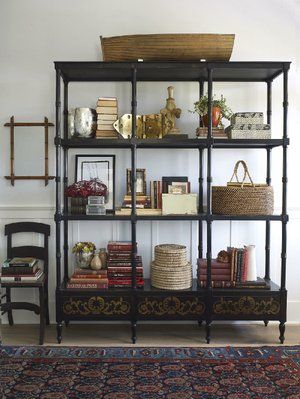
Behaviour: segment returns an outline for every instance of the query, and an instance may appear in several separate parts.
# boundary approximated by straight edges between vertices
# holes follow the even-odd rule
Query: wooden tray
[[[229,61],[233,49],[235,34],[149,34],[147,35],[130,35],[109,37],[105,38],[100,36],[103,58],[104,61],[136,61],[139,59],[146,61],[197,61],[201,60],[212,61]]]

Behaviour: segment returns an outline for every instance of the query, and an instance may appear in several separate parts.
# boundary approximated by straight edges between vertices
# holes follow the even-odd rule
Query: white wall
[[[37,121],[46,116],[54,123],[55,75],[53,61],[68,61],[101,60],[99,35],[108,36],[137,33],[188,33],[196,32],[219,33],[236,33],[236,38],[232,57],[233,61],[265,60],[270,61],[292,61],[289,84],[290,93],[289,130],[291,145],[289,152],[289,211],[291,218],[288,229],[288,261],[287,284],[289,292],[288,321],[300,321],[300,273],[298,265],[299,253],[300,208],[298,191],[299,183],[299,164],[297,160],[297,148],[300,143],[297,120],[300,111],[299,68],[300,56],[299,41],[300,25],[299,0],[228,0],[202,1],[192,0],[167,2],[155,0],[150,2],[134,0],[120,1],[82,0],[47,1],[35,0],[11,1],[1,1],[0,10],[0,124],[1,128],[0,187],[0,259],[5,258],[4,224],[19,220],[34,220],[52,224],[50,281],[51,303],[51,319],[55,321],[54,304],[55,274],[53,209],[55,192],[53,180],[47,188],[39,181],[18,181],[14,187],[2,177],[9,173],[9,130],[2,125],[14,114],[17,121]],[[190,249],[191,259],[195,266],[197,241],[197,226],[195,222],[140,222],[138,226],[138,242],[148,276],[152,245],[163,242],[174,242],[186,244]],[[158,151],[149,153],[142,149],[138,155],[138,166],[146,168],[148,179],[157,179],[164,175],[184,174],[190,177],[193,190],[197,191],[197,176],[198,164],[196,151]],[[225,223],[215,222],[213,233],[213,255],[228,245],[257,244],[261,275],[263,273],[264,223]],[[265,155],[263,151],[238,150],[228,152],[215,150],[213,154],[213,172],[214,184],[224,184],[230,177],[235,160],[246,159],[255,182],[265,180]],[[121,114],[130,111],[130,86],[126,84],[90,84],[71,84],[70,95],[70,106],[94,106],[98,96],[118,96]],[[266,88],[264,84],[238,84],[216,84],[213,91],[218,95],[223,93],[234,111],[266,111]],[[20,131],[16,132],[16,173],[33,174],[42,173],[42,147],[38,138],[44,132],[37,130]],[[123,239],[130,238],[129,222],[101,223],[85,222],[80,224],[74,222],[71,227],[70,246],[78,239],[91,240],[103,247],[110,238]],[[188,112],[198,95],[197,83],[175,83],[175,97],[177,104],[183,111],[178,126],[192,137],[197,125],[197,118]],[[155,113],[165,105],[167,82],[162,84],[144,83],[138,85],[138,113]],[[93,153],[114,153],[117,157],[117,203],[120,203],[125,190],[125,169],[130,162],[129,152],[117,150],[94,150]],[[273,83],[273,137],[280,137],[282,133],[282,78]],[[280,275],[280,224],[275,222],[272,226],[272,276],[278,283]],[[272,170],[276,197],[276,206],[280,211],[281,185],[281,149],[274,149]],[[53,138],[55,129],[51,129],[50,144],[50,173],[54,175],[55,165]],[[29,312],[16,313],[16,322],[36,322],[37,318]],[[74,169],[74,154],[86,152],[71,150],[70,170]],[[36,299],[33,292],[27,291],[26,299]]]

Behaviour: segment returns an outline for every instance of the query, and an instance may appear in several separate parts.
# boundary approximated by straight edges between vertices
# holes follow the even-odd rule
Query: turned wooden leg
[[[40,328],[39,341],[39,345],[43,345],[44,341],[45,327],[45,298],[44,287],[39,287],[39,293],[40,311]]]
[[[62,322],[57,322],[57,342],[60,344],[62,340]]]
[[[280,322],[279,327],[280,334],[279,339],[281,344],[283,344],[285,339],[285,335],[284,337],[285,331],[285,324],[284,322]]]
[[[137,339],[136,335],[136,331],[137,323],[136,321],[132,321],[131,324],[132,336],[131,340],[132,338],[132,343],[135,344]]]
[[[269,320],[264,320],[264,324],[266,328],[267,327],[269,323]]]
[[[211,338],[211,321],[206,321],[206,340],[209,345]]]
[[[48,288],[46,285],[45,290],[45,309],[46,325],[48,326],[50,325],[49,310],[49,301]]]
[[[14,323],[12,314],[12,310],[11,309],[7,311],[8,318],[9,324],[11,327]],[[9,303],[11,302],[11,290],[10,288],[6,288],[6,302]]]

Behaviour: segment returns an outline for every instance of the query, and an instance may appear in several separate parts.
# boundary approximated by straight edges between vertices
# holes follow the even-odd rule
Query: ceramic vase
[[[81,268],[86,269],[90,267],[90,264],[93,257],[93,252],[88,252],[86,253],[77,253],[75,254],[76,264],[78,268]]]
[[[212,127],[218,127],[218,126],[220,122],[222,117],[222,113],[220,108],[218,107],[214,107],[213,105],[212,110]],[[203,125],[206,127],[208,127],[208,114],[207,114],[202,117]]]
[[[99,255],[99,251],[95,251],[95,252],[90,264],[90,268],[93,270],[100,270],[102,267],[102,263],[101,259]]]

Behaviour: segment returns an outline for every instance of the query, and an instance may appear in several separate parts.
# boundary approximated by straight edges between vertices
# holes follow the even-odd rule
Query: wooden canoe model
[[[198,61],[202,60],[211,61],[229,61],[233,49],[235,34],[148,34],[146,35],[130,35],[110,37],[105,38],[100,35],[103,57],[103,61],[136,61],[140,59],[147,61]]]

